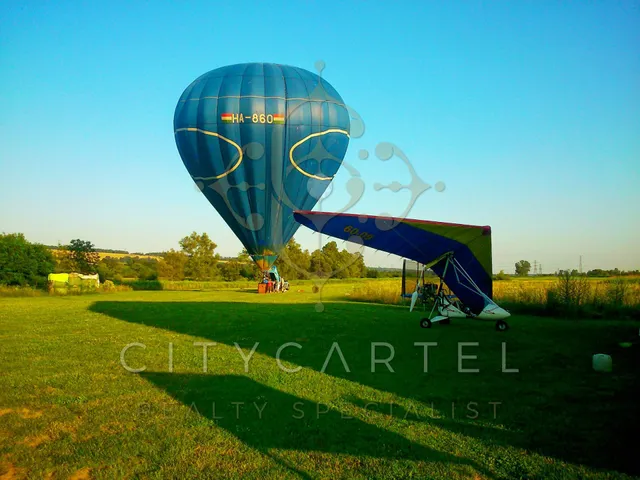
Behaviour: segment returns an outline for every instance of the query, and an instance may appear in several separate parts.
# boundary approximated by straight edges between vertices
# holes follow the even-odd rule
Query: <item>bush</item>
[[[0,284],[24,286],[45,286],[47,275],[54,270],[55,262],[53,255],[49,249],[43,245],[28,242],[23,234],[0,234]]]
[[[589,282],[585,276],[579,275],[574,275],[568,271],[564,271],[559,275],[555,284],[547,291],[547,309],[552,313],[573,316],[581,313],[590,293],[590,287]]]
[[[627,297],[630,289],[629,284],[624,278],[616,278],[616,279],[609,281],[607,286],[606,297],[610,306],[617,307],[621,307],[626,304]]]
[[[499,273],[495,275],[494,279],[497,281],[507,281],[511,280],[511,277],[508,275],[502,270],[501,269]]]
[[[126,285],[122,285],[116,284],[110,280],[106,280],[100,287],[101,292],[109,293],[127,291],[131,291],[133,290],[130,286]]]

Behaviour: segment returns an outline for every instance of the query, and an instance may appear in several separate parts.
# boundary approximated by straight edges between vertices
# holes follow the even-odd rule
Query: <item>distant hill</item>
[[[101,259],[106,257],[117,258],[131,257],[148,258],[154,259],[158,260],[162,258],[162,252],[157,252],[143,253],[137,252],[131,253],[125,250],[107,249],[95,248],[94,250],[98,253]],[[47,247],[55,252],[61,248],[58,246],[52,246],[48,245]]]

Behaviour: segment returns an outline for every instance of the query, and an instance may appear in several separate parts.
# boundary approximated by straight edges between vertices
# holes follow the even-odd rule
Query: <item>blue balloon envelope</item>
[[[294,210],[311,210],[323,194],[340,167],[349,143],[350,117],[346,106],[337,91],[323,78],[302,68],[268,63],[247,63],[227,66],[213,70],[201,76],[185,89],[175,110],[174,121],[175,140],[181,157],[189,173],[207,199],[223,218],[262,270],[269,268],[300,225],[293,217]]]

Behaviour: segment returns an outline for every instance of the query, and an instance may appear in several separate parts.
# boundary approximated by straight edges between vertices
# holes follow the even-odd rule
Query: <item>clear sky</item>
[[[350,212],[401,215],[410,199],[409,191],[375,190],[375,184],[408,183],[412,176],[397,156],[383,163],[374,154],[377,143],[391,142],[402,150],[426,184],[445,183],[444,192],[431,188],[418,199],[408,217],[492,226],[494,269],[511,272],[519,259],[541,262],[545,271],[577,267],[581,254],[584,268],[640,269],[640,1],[573,2],[536,0],[511,2],[450,1],[432,2],[211,2],[40,1],[2,2],[0,14],[0,232],[23,232],[30,240],[52,245],[78,238],[91,240],[97,247],[149,252],[177,248],[177,240],[193,231],[210,233],[222,255],[234,255],[243,247],[201,193],[197,192],[177,152],[173,132],[173,113],[180,94],[198,75],[223,65],[253,61],[289,64],[315,71],[316,61],[327,64],[322,74],[364,120],[365,134],[352,140],[345,159],[366,183],[365,195]],[[349,171],[343,168],[335,179],[333,192],[321,206],[322,210],[337,211],[344,204]],[[367,251],[368,264],[399,267],[399,258]],[[319,239],[302,227],[294,237],[308,249],[317,248]],[[361,149],[371,153],[365,161],[358,157]]]

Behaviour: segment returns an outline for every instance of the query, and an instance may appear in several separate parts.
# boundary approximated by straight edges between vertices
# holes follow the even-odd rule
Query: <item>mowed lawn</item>
[[[66,297],[0,298],[0,478],[545,478],[622,478],[640,474],[637,452],[639,428],[639,346],[623,349],[617,344],[638,334],[639,323],[511,317],[509,331],[496,333],[493,323],[465,320],[422,330],[418,324],[423,312],[409,313],[407,308],[348,302],[345,293],[351,286],[337,284],[313,295],[309,285],[283,294],[260,295],[246,291],[186,292],[132,292]],[[591,364],[594,353],[607,353],[613,356],[613,373],[595,373]],[[387,343],[374,348],[378,359],[393,358],[372,368],[372,343]],[[120,361],[124,347],[136,343],[124,353],[125,364],[142,372],[128,372]],[[247,366],[237,348],[247,357],[255,343],[259,343]],[[205,373],[202,346],[193,343],[209,343]],[[425,373],[425,349],[414,342],[430,342]]]

